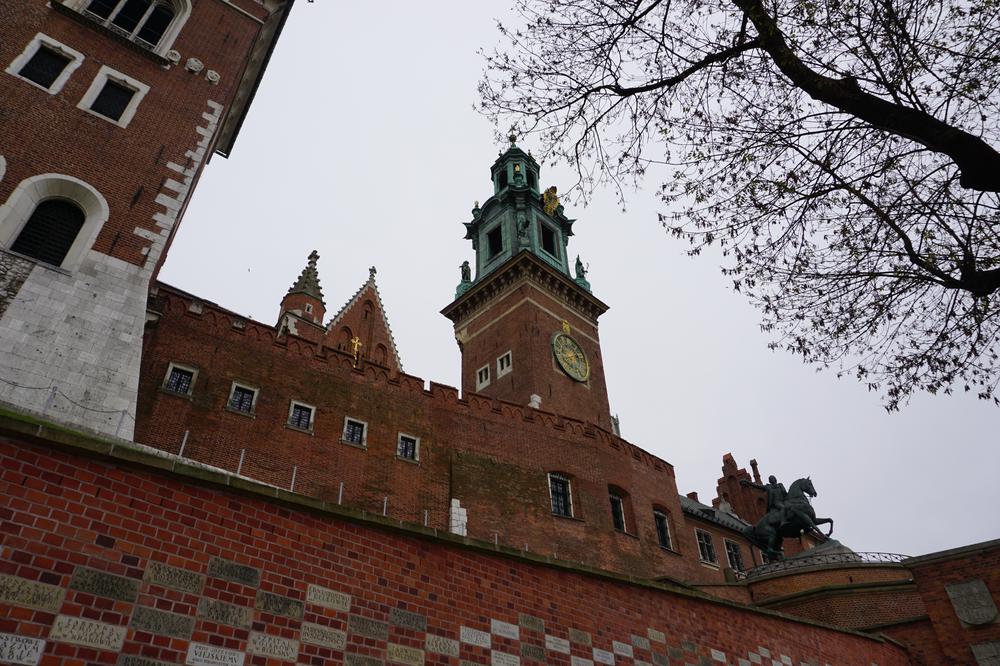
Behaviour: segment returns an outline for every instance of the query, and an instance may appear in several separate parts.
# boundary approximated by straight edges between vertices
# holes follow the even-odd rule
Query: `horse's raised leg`
[[[829,524],[829,529],[826,536],[832,535],[833,529],[833,520],[830,518],[816,518],[814,522],[816,526],[824,524]]]

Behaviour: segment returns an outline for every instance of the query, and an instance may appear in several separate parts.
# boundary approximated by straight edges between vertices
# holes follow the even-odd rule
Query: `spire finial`
[[[508,137],[511,147],[514,147],[516,142],[517,136],[514,130],[514,128],[511,128],[510,132],[508,136]]]
[[[317,251],[313,250],[308,256],[308,263],[290,289],[288,293],[304,293],[317,299],[322,302],[323,297],[318,275],[317,266],[319,255]]]
[[[374,280],[377,270],[375,266],[371,266],[369,269],[369,280]]]

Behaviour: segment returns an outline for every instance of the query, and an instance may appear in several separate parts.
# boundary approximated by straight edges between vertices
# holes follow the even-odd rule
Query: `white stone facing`
[[[243,666],[245,658],[245,653],[201,643],[190,643],[185,662],[189,666]]]
[[[346,644],[346,632],[321,625],[313,623],[304,622],[301,627],[300,638],[302,642],[322,646],[341,651],[345,650]]]
[[[513,640],[520,640],[519,635],[519,626],[496,619],[491,619],[491,633],[495,635],[507,638]]]
[[[647,634],[648,638],[652,641],[660,643],[666,643],[666,637],[665,633],[652,628],[647,628]]]
[[[44,652],[45,640],[5,633],[0,633],[0,663],[8,663],[26,666],[36,666]]]
[[[780,659],[781,663],[787,665],[785,666],[790,666],[792,665],[792,661],[791,657],[783,654],[781,656],[780,654]]]
[[[98,649],[119,652],[122,647],[127,631],[127,627],[95,621],[73,616],[59,615],[53,624],[49,634],[49,640],[87,646]]]
[[[768,657],[768,659],[771,655],[769,649],[768,649],[764,647],[758,646],[757,652],[763,657]]]
[[[647,651],[651,649],[650,640],[646,637],[632,634],[630,638],[633,647]]]
[[[391,643],[387,645],[387,662],[403,664],[407,666],[422,666],[424,663],[424,652],[419,649]]]
[[[615,662],[615,658],[613,653],[599,648],[593,648],[592,652],[593,660],[594,662],[613,666]]]
[[[613,641],[613,650],[614,654],[615,654],[627,657],[633,657],[633,649],[632,645],[625,643],[617,641]]]
[[[491,649],[491,637],[489,633],[465,626],[461,626],[460,631],[460,638],[461,642],[481,647],[487,649]]]
[[[307,589],[306,602],[344,612],[349,612],[351,605],[351,596],[340,592],[316,585],[310,584]]]
[[[491,650],[491,666],[520,666],[520,657],[518,656],[502,652],[495,650]]]
[[[755,664],[761,664],[762,660],[761,656],[757,652],[753,652],[748,654],[750,661]]]
[[[577,656],[571,656],[571,666],[593,666],[593,662],[592,660]]]
[[[570,654],[570,644],[568,640],[558,637],[550,635],[545,635],[545,645],[547,650],[566,654]]]
[[[247,648],[249,653],[270,657],[286,661],[296,661],[299,653],[299,641],[285,638],[262,632],[250,632]]]
[[[726,657],[725,653],[719,650],[715,649],[711,649],[711,658],[716,661],[724,663],[726,662]]]
[[[425,647],[426,651],[447,656],[458,657],[459,655],[460,644],[456,640],[432,634],[427,634],[425,638]]]

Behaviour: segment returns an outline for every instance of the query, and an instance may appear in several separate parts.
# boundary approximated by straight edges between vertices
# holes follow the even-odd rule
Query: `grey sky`
[[[472,109],[483,64],[476,51],[498,42],[494,19],[508,16],[508,0],[427,3],[318,1],[296,5],[230,160],[215,157],[207,168],[160,279],[266,323],[275,322],[279,302],[314,248],[321,253],[319,269],[330,315],[366,280],[370,264],[378,267],[378,282],[406,372],[457,387],[460,359],[449,322],[437,312],[452,299],[461,262],[474,256],[462,228],[474,203],[491,195],[489,167],[498,154],[490,124]],[[997,426],[1000,410],[969,396],[917,396],[900,414],[886,415],[877,396],[858,383],[815,371],[788,354],[769,352],[755,312],[719,272],[719,256],[685,257],[683,244],[666,236],[657,224],[655,190],[660,174],[652,172],[643,188],[629,193],[625,213],[611,191],[598,192],[587,208],[567,203],[567,216],[578,218],[569,250],[589,264],[594,294],[611,306],[600,326],[612,411],[619,413],[625,438],[674,464],[680,493],[697,490],[704,502],[713,497],[723,453],[732,452],[742,467],[755,456],[764,474],[773,473],[786,484],[810,474],[820,495],[813,503],[818,515],[834,517],[837,537],[857,550],[918,554],[1000,537]],[[570,186],[574,178],[567,169],[542,167],[542,185]],[[520,144],[538,157],[542,148],[529,137]]]

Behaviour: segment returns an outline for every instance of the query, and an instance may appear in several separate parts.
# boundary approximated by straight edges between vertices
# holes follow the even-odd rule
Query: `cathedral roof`
[[[303,293],[325,303],[323,297],[316,264],[319,257],[318,251],[313,250],[308,257],[308,263],[288,292],[289,294],[296,293]]]
[[[329,322],[326,327],[328,332],[335,331],[340,324],[351,318],[351,314],[360,306],[366,293],[370,293],[378,311],[381,322],[384,328],[395,364],[401,373],[403,369],[401,360],[388,319],[375,279],[377,271],[375,267],[370,267],[369,272],[369,277]]]

